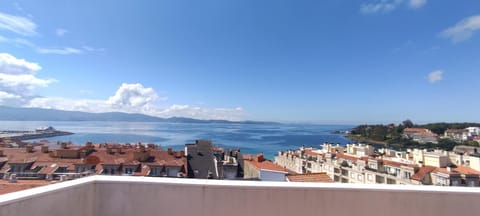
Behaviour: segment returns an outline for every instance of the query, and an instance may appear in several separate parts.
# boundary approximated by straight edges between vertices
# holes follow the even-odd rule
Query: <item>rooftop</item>
[[[301,174],[297,174],[287,175],[287,180],[290,182],[323,182],[325,183],[330,182],[334,182],[328,175],[327,173],[323,172],[321,173],[315,173]]]
[[[244,163],[248,163],[250,164],[259,170],[267,170],[281,172],[288,172],[288,170],[287,169],[276,164],[269,160],[265,159],[263,154],[259,154],[255,156],[248,155],[244,155],[243,160],[244,158]]]

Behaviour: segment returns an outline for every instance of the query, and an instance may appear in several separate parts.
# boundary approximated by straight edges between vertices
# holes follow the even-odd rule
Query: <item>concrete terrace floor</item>
[[[472,215],[480,212],[480,188],[388,185],[365,185],[330,183],[301,183],[279,182],[240,181],[137,177],[113,176],[92,176],[12,193],[0,195],[0,216],[46,215],[51,216],[126,216],[133,215],[137,216],[164,215],[172,216],[181,215],[219,216],[252,215],[272,216],[291,215],[390,215],[394,216],[427,215]]]

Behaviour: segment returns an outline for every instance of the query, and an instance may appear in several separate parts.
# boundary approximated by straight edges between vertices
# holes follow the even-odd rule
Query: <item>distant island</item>
[[[218,120],[207,120],[179,117],[162,118],[158,117],[141,114],[116,112],[98,113],[92,113],[76,111],[68,111],[52,109],[34,108],[11,107],[5,106],[0,106],[0,120],[5,121],[119,121],[142,122],[157,122],[180,123],[228,123],[251,124],[280,124],[275,122],[253,121],[240,121]]]

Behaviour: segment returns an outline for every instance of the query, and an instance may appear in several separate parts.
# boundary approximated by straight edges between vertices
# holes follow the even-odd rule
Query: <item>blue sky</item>
[[[459,121],[480,121],[479,107],[480,43],[480,0],[443,1],[421,0],[370,0],[280,1],[276,0],[148,1],[79,1],[52,0],[48,1],[0,1],[0,105],[37,107],[96,112],[118,111],[143,113],[162,117],[181,116],[205,119],[256,120],[321,123],[377,123],[400,122],[408,118],[416,122]]]

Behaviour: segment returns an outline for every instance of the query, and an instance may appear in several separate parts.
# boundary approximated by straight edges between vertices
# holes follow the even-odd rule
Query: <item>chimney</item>
[[[62,150],[63,149],[67,149],[67,142],[62,142],[61,145]]]
[[[140,143],[139,148],[141,152],[145,152],[146,150],[145,146],[141,144]]]
[[[26,152],[28,153],[32,153],[33,151],[33,145],[29,144],[27,145],[26,146]]]
[[[257,158],[257,162],[263,162],[264,160],[264,156],[262,152],[261,154],[257,155],[256,160]]]
[[[81,150],[79,153],[79,157],[81,158],[85,158],[86,156],[86,151],[85,150]]]
[[[168,149],[168,153],[169,155],[173,155],[173,150],[170,146]]]
[[[49,151],[49,147],[44,145],[45,146],[41,146],[41,152],[46,153],[50,152]]]
[[[145,151],[139,150],[140,151],[135,151],[134,154],[134,160],[136,160],[140,162],[144,162],[147,161],[150,156],[149,151]]]

